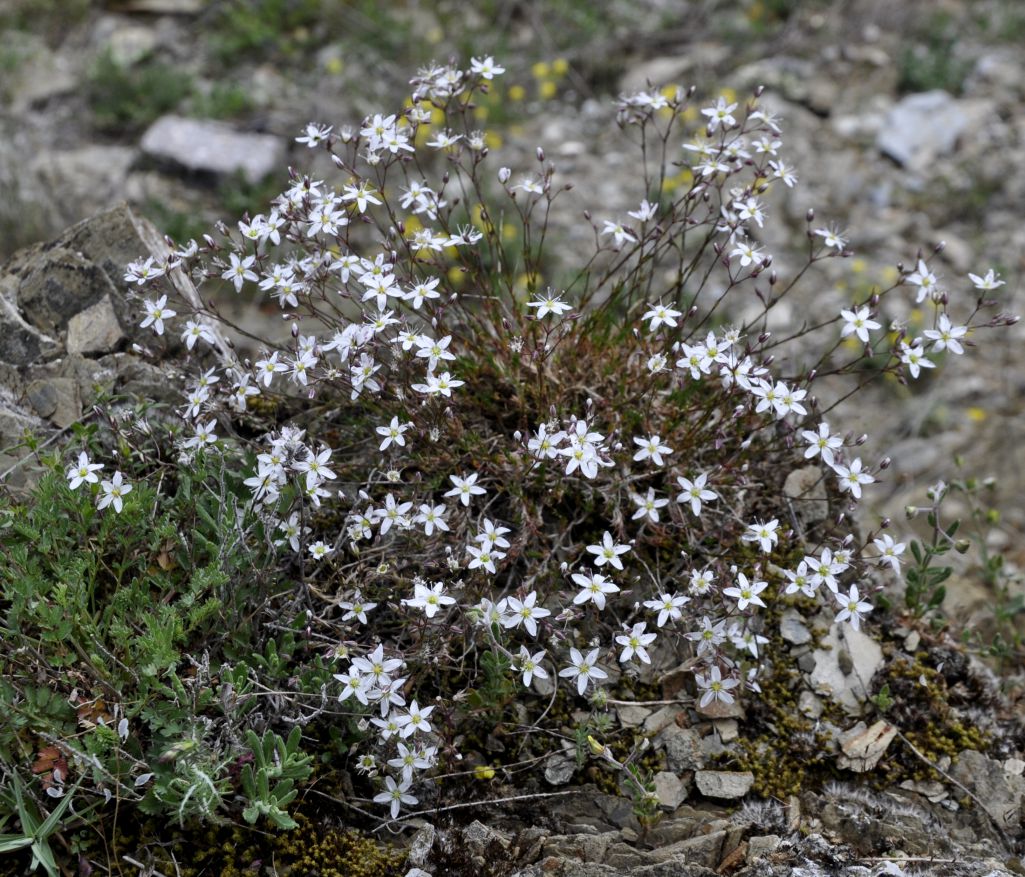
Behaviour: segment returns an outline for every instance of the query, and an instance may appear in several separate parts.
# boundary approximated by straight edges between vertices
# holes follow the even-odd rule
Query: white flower
[[[841,310],[840,314],[845,323],[841,330],[841,337],[846,337],[852,333],[864,343],[869,343],[869,330],[880,329],[880,324],[873,320],[869,319],[870,311],[869,306],[864,306],[855,310]]]
[[[656,499],[654,489],[649,487],[645,497],[635,493],[631,494],[632,500],[639,506],[631,518],[634,520],[646,517],[656,524],[660,519],[658,509],[667,505],[670,500],[662,498]]]
[[[906,547],[904,543],[897,542],[888,534],[884,534],[879,538],[874,539],[873,543],[880,553],[880,561],[889,564],[893,572],[899,574],[900,570],[900,564],[899,555],[903,553]]]
[[[456,475],[451,475],[450,480],[455,486],[444,494],[445,497],[458,497],[460,501],[463,505],[468,507],[471,497],[477,495],[483,495],[486,493],[485,489],[477,485],[476,482],[478,477],[477,473],[471,473],[465,477],[461,477]]]
[[[637,242],[637,237],[633,232],[619,223],[606,220],[601,234],[612,234],[614,237],[615,248],[621,248],[625,242]]]
[[[389,425],[385,426],[378,426],[375,431],[384,438],[380,446],[380,450],[386,450],[389,445],[393,443],[400,447],[405,446],[405,441],[403,433],[413,424],[407,423],[399,423],[397,416],[393,416]]]
[[[587,546],[586,551],[595,555],[593,562],[599,568],[608,563],[617,570],[623,570],[623,565],[620,556],[631,550],[629,545],[616,543],[609,531],[604,531],[602,543]]]
[[[646,622],[639,622],[634,624],[628,633],[616,637],[616,642],[625,647],[619,657],[619,662],[624,663],[636,656],[644,663],[650,664],[651,660],[645,648],[657,638],[657,633],[646,633]]]
[[[969,273],[969,277],[977,289],[984,290],[995,290],[1006,283],[1002,280],[997,279],[994,269],[990,268],[984,277]]]
[[[75,490],[83,483],[96,484],[99,480],[99,476],[95,473],[104,468],[104,464],[91,463],[88,454],[84,451],[79,454],[77,463],[69,467],[66,473],[70,489]]]
[[[850,491],[856,499],[861,499],[861,486],[872,483],[876,480],[871,474],[862,471],[862,462],[860,458],[853,460],[849,467],[839,464],[833,467],[838,477],[840,490]]]
[[[725,98],[720,96],[715,105],[702,109],[700,112],[708,118],[708,126],[709,130],[714,131],[720,126],[726,129],[736,125],[736,120],[732,114],[737,109],[738,103],[732,103],[728,104]]]
[[[536,606],[537,595],[536,591],[531,591],[522,601],[515,597],[507,597],[505,613],[501,615],[500,622],[504,628],[514,628],[522,624],[531,636],[537,636],[537,628],[536,621],[541,618],[551,616],[551,611],[542,607]]]
[[[600,649],[595,648],[585,657],[575,648],[570,648],[570,655],[571,665],[559,671],[559,677],[563,678],[576,679],[578,692],[582,697],[585,692],[588,684],[595,680],[608,678],[608,674],[596,665]]]
[[[964,326],[953,326],[947,314],[939,314],[936,330],[925,330],[923,333],[926,338],[933,341],[933,350],[938,351],[949,350],[956,355],[961,355],[965,352],[959,340],[967,335],[968,329]]]
[[[639,450],[633,455],[633,461],[642,461],[650,458],[655,465],[661,466],[665,463],[662,454],[670,454],[673,452],[672,448],[662,443],[659,436],[654,435],[647,438],[635,437],[633,439],[634,443],[639,446]]]
[[[565,312],[571,310],[571,305],[562,301],[560,296],[556,295],[552,295],[550,288],[548,294],[534,301],[527,303],[527,307],[535,307],[539,309],[536,316],[539,320],[551,313],[560,316]]]
[[[151,325],[157,335],[162,335],[164,330],[164,321],[176,316],[176,312],[166,307],[167,296],[163,295],[155,302],[146,299],[143,303],[147,313],[140,325],[141,328],[145,328]]]
[[[122,473],[117,470],[110,481],[104,480],[101,484],[102,495],[98,498],[97,509],[104,509],[113,504],[116,513],[121,513],[123,506],[123,497],[133,490],[131,483],[124,482]]]
[[[852,585],[848,595],[838,593],[834,596],[841,608],[835,617],[835,622],[848,621],[854,630],[860,630],[860,624],[862,617],[874,608],[871,604],[860,599],[857,585]]]
[[[427,618],[433,618],[443,606],[455,604],[456,600],[444,593],[445,587],[444,582],[437,582],[429,588],[425,583],[417,582],[414,585],[414,598],[402,600],[405,605],[423,610]]]
[[[521,646],[516,669],[523,674],[522,679],[524,687],[529,688],[534,677],[548,679],[548,672],[540,665],[546,654],[544,649],[531,655],[526,646]]]
[[[255,262],[255,256],[251,255],[241,259],[234,253],[230,253],[230,267],[221,274],[222,279],[232,281],[237,293],[241,291],[242,286],[245,281],[258,281],[258,277],[252,269]]]
[[[833,451],[843,447],[843,440],[841,436],[830,434],[828,422],[822,421],[819,425],[817,431],[801,430],[801,436],[809,445],[804,454],[805,459],[810,459],[819,454],[825,464],[832,467],[834,463],[834,456]]]
[[[445,509],[444,505],[433,506],[429,504],[421,504],[419,513],[414,519],[415,523],[420,523],[424,525],[425,536],[432,536],[435,528],[441,531],[449,531],[449,528],[444,518]]]
[[[767,553],[772,551],[778,540],[778,519],[773,519],[765,523],[757,523],[747,525],[747,531],[742,536],[742,541],[758,542],[762,551]]]
[[[319,540],[308,546],[308,550],[311,556],[315,560],[321,560],[327,557],[334,552],[334,548]]]
[[[749,581],[744,573],[738,573],[736,585],[723,589],[723,594],[737,600],[737,611],[743,611],[751,604],[765,608],[765,604],[758,595],[768,586],[766,581]]]
[[[490,55],[481,60],[475,57],[471,58],[471,73],[479,74],[483,79],[490,80],[496,75],[499,75],[505,72],[505,68],[498,65]]]
[[[582,589],[573,599],[574,605],[580,605],[589,601],[593,602],[599,610],[604,610],[606,603],[606,595],[618,592],[620,588],[600,573],[582,572],[584,573],[575,573],[570,577]]]
[[[701,708],[708,706],[714,699],[726,704],[734,703],[734,697],[729,691],[739,685],[739,680],[729,677],[723,680],[719,666],[712,666],[707,676],[696,674],[696,681],[698,686],[703,692],[699,702]]]
[[[660,629],[669,620],[677,621],[682,615],[681,608],[690,601],[689,597],[676,593],[661,593],[657,598],[643,602],[644,606],[659,613],[656,623]]]
[[[197,322],[193,320],[188,320],[181,336],[181,340],[185,343],[188,349],[192,350],[197,340],[201,339],[205,341],[209,344],[215,343],[215,337],[212,331],[206,324]]]
[[[654,306],[643,315],[642,320],[650,320],[649,332],[653,332],[660,326],[664,324],[671,327],[677,327],[677,323],[676,318],[682,316],[682,312],[669,307],[664,306],[661,302]]]
[[[417,804],[419,799],[407,793],[412,783],[405,781],[398,783],[389,775],[385,780],[387,789],[376,795],[373,800],[377,803],[390,803],[390,811],[392,819],[397,818],[402,804]]]
[[[416,732],[429,733],[432,727],[427,720],[435,706],[429,706],[421,709],[415,699],[411,703],[406,714],[399,717],[398,722],[401,729],[400,733],[404,740]]]
[[[690,503],[692,512],[695,516],[700,516],[703,501],[712,501],[718,498],[717,494],[706,487],[707,473],[702,473],[693,481],[683,477],[676,477],[682,492],[676,498],[677,503]]]

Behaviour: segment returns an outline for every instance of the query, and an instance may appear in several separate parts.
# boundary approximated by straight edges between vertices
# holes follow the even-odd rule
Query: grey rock
[[[958,101],[944,90],[934,90],[906,96],[891,109],[877,137],[876,145],[881,152],[903,166],[917,169],[924,168],[932,158],[952,153],[958,140],[969,128],[971,120]]]
[[[686,800],[688,793],[688,787],[681,778],[673,772],[661,771],[654,775],[655,792],[658,797],[661,808],[670,812],[674,811]]]
[[[652,851],[652,858],[667,863],[692,863],[701,865],[707,868],[716,868],[722,860],[724,849],[732,832],[727,830],[720,830],[698,835],[679,842],[670,846]]]
[[[169,163],[191,173],[200,173],[223,177],[239,173],[249,182],[256,183],[271,174],[284,172],[285,144],[281,139],[271,135],[240,131],[223,122],[168,115],[157,120],[143,135],[140,146],[145,154],[156,161]]]
[[[767,835],[753,836],[748,839],[748,859],[751,860],[762,858],[774,852],[780,846],[781,840],[780,836],[773,834]]]
[[[81,403],[78,396],[76,383],[70,378],[57,378],[49,380],[38,380],[31,383],[26,391],[26,399],[39,416],[49,420],[59,427],[64,428],[79,419],[81,412]]]
[[[29,322],[41,331],[52,335],[65,331],[71,317],[100,300],[103,296],[117,293],[104,271],[80,252],[58,245],[41,250],[26,269],[18,288],[18,307]]]
[[[70,354],[87,354],[106,353],[115,349],[126,337],[116,313],[111,296],[106,294],[96,303],[71,317],[68,323],[66,349]]]
[[[974,750],[965,750],[960,753],[950,772],[953,777],[967,787],[978,797],[989,814],[1002,826],[1020,825],[1023,813],[1023,801],[1025,797],[1025,777],[1005,771],[1004,764]]]
[[[718,700],[714,700],[704,706],[698,706],[696,710],[698,714],[704,718],[716,720],[723,719],[743,719],[745,716],[745,710],[739,699],[735,698],[732,703],[725,703]]]
[[[782,613],[780,620],[780,633],[783,639],[795,645],[802,645],[811,641],[812,635],[804,623],[804,619],[800,612],[792,607]]]
[[[816,692],[829,697],[842,706],[849,714],[858,715],[863,708],[873,676],[883,663],[882,649],[871,637],[846,625],[833,624],[821,644],[822,648],[813,651],[814,667],[810,674],[810,682]]]
[[[657,738],[656,743],[665,749],[668,769],[678,774],[684,771],[698,769],[704,766],[705,760],[701,746],[701,737],[695,730],[682,728],[674,724],[665,728]]]
[[[739,725],[737,719],[722,719],[713,721],[713,725],[720,739],[724,743],[729,743],[739,738]]]
[[[553,786],[567,785],[578,767],[575,759],[559,753],[555,753],[545,760],[544,774],[546,781]]]
[[[792,471],[784,481],[783,492],[799,521],[807,526],[815,525],[829,517],[829,507],[824,475],[819,466],[807,466]]]
[[[652,735],[659,733],[675,722],[677,716],[683,712],[682,708],[672,705],[667,705],[652,713],[645,718],[643,722],[642,729],[645,734]]]
[[[407,863],[412,866],[421,867],[426,864],[437,835],[436,827],[429,823],[421,827],[412,838],[407,852]]]
[[[816,719],[822,715],[824,708],[822,701],[813,692],[806,690],[802,690],[798,698],[798,709],[803,714]]]
[[[868,728],[864,722],[859,722],[852,728],[842,734],[839,738],[841,752],[837,759],[838,767],[856,772],[866,772],[873,769],[878,763],[897,733],[897,728],[879,719]]]
[[[635,706],[619,706],[616,710],[617,716],[620,723],[623,727],[635,727],[641,725],[651,714],[651,710],[645,707]]]
[[[587,835],[554,835],[544,840],[543,848],[545,855],[594,863],[602,862],[610,844],[619,839],[619,832],[606,832],[601,834]]]
[[[462,838],[474,852],[483,853],[495,844],[506,847],[510,844],[508,836],[486,825],[478,820],[474,821],[462,829]]]
[[[750,771],[734,772],[730,771],[698,770],[695,774],[695,782],[699,791],[707,797],[723,799],[731,799],[740,798],[747,794],[753,786],[754,776]]]
[[[0,362],[18,366],[25,366],[57,348],[55,340],[41,332],[35,327],[26,322],[9,297],[3,293],[4,278],[0,278]]]

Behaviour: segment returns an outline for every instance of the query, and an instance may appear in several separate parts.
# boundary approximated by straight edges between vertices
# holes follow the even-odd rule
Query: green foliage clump
[[[148,58],[135,66],[128,67],[118,62],[110,52],[103,52],[93,63],[87,75],[86,95],[97,129],[112,134],[131,134],[140,131],[160,116],[173,110],[193,91],[192,77],[173,66]]]

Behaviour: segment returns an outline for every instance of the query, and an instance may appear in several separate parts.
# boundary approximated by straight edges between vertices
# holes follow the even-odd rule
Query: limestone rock
[[[950,772],[952,776],[973,792],[981,801],[987,812],[1002,826],[1020,825],[1023,805],[1025,799],[1025,780],[1022,776],[1007,772],[1003,764],[974,750],[966,750],[961,752]]]
[[[166,115],[157,120],[143,135],[140,145],[144,153],[156,161],[169,163],[191,173],[207,174],[222,177],[240,173],[249,183],[256,183],[272,173],[283,173],[285,169],[285,143],[280,139],[271,135],[240,131],[223,122]]]
[[[810,675],[811,685],[817,693],[828,696],[841,705],[849,714],[859,715],[867,698],[870,684],[875,673],[883,663],[882,649],[871,637],[846,625],[833,624],[822,642],[822,648],[814,650],[812,654],[815,663]]]
[[[780,633],[783,639],[795,645],[802,645],[811,641],[812,637],[811,633],[804,623],[804,618],[798,610],[789,607],[782,614],[780,621]]]
[[[729,799],[741,798],[749,792],[754,782],[754,776],[750,771],[734,772],[730,771],[698,770],[695,774],[695,780],[698,790],[705,796],[714,798]]]
[[[66,348],[69,353],[87,354],[106,353],[116,348],[126,337],[116,313],[110,294],[103,296],[98,302],[73,316],[68,322]]]
[[[670,812],[675,810],[686,800],[688,793],[687,785],[677,774],[666,771],[661,771],[655,774],[654,780],[655,792],[658,797],[661,808]]]
[[[701,739],[699,734],[692,729],[681,728],[674,724],[665,728],[658,737],[656,742],[665,748],[668,769],[678,773],[688,770],[693,770],[703,767],[705,761],[701,746]]]
[[[841,752],[836,762],[841,769],[848,769],[858,773],[870,771],[875,767],[897,733],[897,728],[879,719],[870,727],[866,727],[865,722],[860,722],[840,736],[839,741]]]
[[[819,523],[829,517],[829,507],[824,475],[819,466],[807,466],[792,471],[784,481],[783,492],[799,521],[807,526]]]
[[[945,91],[935,90],[908,95],[901,100],[890,111],[877,137],[877,148],[884,154],[903,166],[923,170],[932,159],[953,152],[960,137],[971,128],[972,118],[961,103]]]
[[[544,775],[547,782],[554,786],[567,785],[578,767],[575,759],[560,753],[554,753],[545,761]]]

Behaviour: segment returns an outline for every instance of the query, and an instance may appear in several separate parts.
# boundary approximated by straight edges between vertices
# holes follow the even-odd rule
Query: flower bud
[[[538,161],[542,163],[545,159],[545,154],[543,148],[539,145],[536,150],[536,156]]]
[[[905,515],[908,520],[910,520],[917,516],[919,511],[918,507],[913,505],[909,505],[905,507]]]
[[[806,223],[810,223],[814,221],[815,213],[813,208],[809,208],[806,213]]]
[[[507,183],[511,176],[511,170],[507,167],[503,167],[499,169],[498,176],[499,182],[504,185],[506,183]]]
[[[882,459],[879,464],[879,469],[884,470],[888,468],[891,464],[891,458],[887,456]]]

